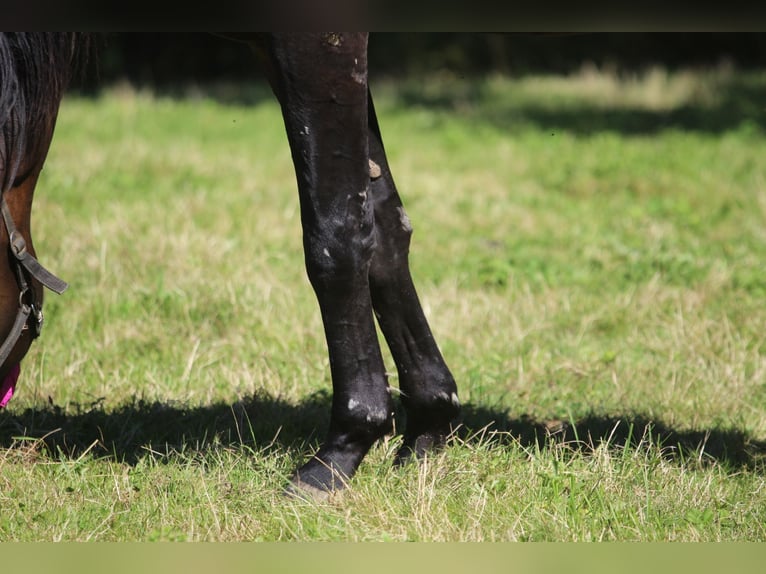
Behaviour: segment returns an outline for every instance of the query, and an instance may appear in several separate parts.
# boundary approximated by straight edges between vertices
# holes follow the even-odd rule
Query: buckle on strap
[[[28,318],[22,329],[23,332],[29,328],[30,321],[32,324],[31,336],[33,340],[41,336],[44,319],[42,308],[34,299],[34,293],[25,280],[19,294],[19,313],[24,315]]]
[[[16,318],[9,334],[0,346],[0,364],[4,364],[6,360],[15,346],[17,341],[21,336],[27,324],[27,321],[32,309],[29,305],[23,303],[18,310]]]
[[[26,245],[26,241],[18,230],[14,229],[10,234],[9,239],[11,249],[14,255],[17,259],[21,259],[26,256],[27,252]]]

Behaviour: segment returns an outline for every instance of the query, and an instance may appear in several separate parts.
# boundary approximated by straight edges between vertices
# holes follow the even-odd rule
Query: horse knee
[[[353,284],[356,279],[366,278],[376,245],[375,224],[372,210],[366,205],[367,190],[358,193],[361,204],[357,210],[348,210],[344,218],[336,219],[328,219],[314,226],[304,236],[304,249],[308,277],[315,289],[320,289],[340,283],[348,285]]]

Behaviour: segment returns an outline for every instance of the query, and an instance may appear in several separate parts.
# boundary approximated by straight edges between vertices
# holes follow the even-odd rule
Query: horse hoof
[[[439,432],[437,433],[424,433],[414,438],[406,439],[404,443],[397,452],[394,459],[394,467],[400,467],[415,460],[422,460],[427,454],[438,452],[445,446],[446,442],[447,434]]]
[[[298,478],[293,478],[286,487],[283,493],[286,497],[299,500],[318,503],[325,502],[339,491],[333,491],[321,489],[302,481]]]

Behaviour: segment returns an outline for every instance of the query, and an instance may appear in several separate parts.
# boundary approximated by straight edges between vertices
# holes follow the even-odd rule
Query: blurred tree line
[[[371,36],[369,52],[370,73],[376,77],[420,74],[445,69],[457,75],[497,72],[519,75],[531,73],[564,73],[575,70],[588,61],[598,67],[609,66],[618,69],[638,69],[655,63],[671,69],[687,66],[710,66],[725,62],[740,68],[763,67],[766,63],[766,34],[739,33],[604,33],[557,35],[446,33],[376,33]],[[190,82],[257,79],[262,76],[247,46],[205,33],[111,33],[102,37],[96,72],[90,71],[85,81],[85,87],[127,79],[134,84],[159,86]]]

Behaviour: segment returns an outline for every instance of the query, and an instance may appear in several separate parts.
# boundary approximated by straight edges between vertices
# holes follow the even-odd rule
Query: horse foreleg
[[[396,364],[402,401],[407,418],[403,445],[396,457],[397,463],[401,463],[412,455],[421,456],[430,449],[441,446],[450,430],[450,424],[458,414],[460,408],[455,381],[446,364],[435,341],[418,298],[409,269],[408,256],[412,229],[395,186],[387,161],[371,97],[368,104],[369,116],[369,157],[371,161],[371,197],[373,202],[377,237],[376,246],[370,269],[370,287],[375,313]]]
[[[292,482],[298,487],[309,490],[328,491],[340,488],[355,471],[372,444],[392,428],[393,408],[373,318],[369,284],[370,263],[375,247],[375,227],[368,168],[366,34],[316,34],[299,36],[274,35],[267,48],[271,58],[271,81],[281,105],[298,181],[306,267],[308,276],[319,302],[329,354],[333,391],[331,421],[326,440],[313,458],[295,472]]]

